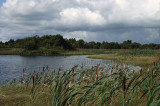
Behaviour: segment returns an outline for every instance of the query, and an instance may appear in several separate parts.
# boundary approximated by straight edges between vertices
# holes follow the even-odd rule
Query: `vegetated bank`
[[[143,49],[142,49],[137,49],[133,50],[120,50],[115,53],[117,54],[111,54],[107,55],[109,54],[95,55],[91,55],[87,57],[91,58],[104,59],[115,60],[115,61],[120,63],[129,64],[137,66],[145,67],[156,62],[160,59],[160,50]]]
[[[15,39],[10,39],[9,41],[3,42],[0,41],[0,54],[3,55],[11,55],[9,54],[16,55],[26,55],[31,56],[42,55],[46,56],[63,55],[82,54],[104,54],[106,49],[108,51],[112,49],[135,49],[160,49],[160,45],[151,43],[149,44],[142,44],[135,42],[133,42],[130,40],[125,41],[121,43],[115,42],[106,42],[108,41],[98,42],[93,41],[87,42],[82,39],[78,40],[77,40],[74,38],[66,39],[62,37],[64,36],[57,34],[59,35],[46,35],[39,37],[38,35],[31,37],[27,37],[22,39],[18,39],[14,40]]]

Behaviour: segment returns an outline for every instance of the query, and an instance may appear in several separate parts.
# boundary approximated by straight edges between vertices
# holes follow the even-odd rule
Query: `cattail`
[[[47,70],[48,71],[49,71],[49,67],[48,64],[46,68]]]
[[[43,65],[43,72],[45,72],[45,67]]]
[[[84,64],[82,64],[81,69],[85,68],[84,67]]]
[[[17,83],[16,82],[16,78],[13,79],[13,84]]]
[[[110,64],[109,63],[107,69],[109,72],[110,68]]]
[[[71,88],[72,84],[71,80],[69,83],[69,88]]]
[[[40,66],[38,66],[38,70],[40,71]]]
[[[33,86],[35,82],[35,78],[33,74],[32,76],[32,82]]]
[[[112,74],[113,74],[113,70],[114,68],[112,66],[111,73]]]
[[[156,62],[153,62],[154,66],[156,66]]]
[[[140,69],[140,75],[142,75],[142,69]]]
[[[57,78],[59,78],[61,69],[60,67],[57,73]]]
[[[135,70],[132,70],[132,74],[136,73],[135,72]]]
[[[126,74],[123,78],[123,88],[122,88],[124,95],[124,104],[127,102],[125,101],[126,95]]]
[[[21,82],[22,85],[24,83],[24,79],[22,75],[20,82]]]
[[[123,78],[123,90],[125,93],[126,89],[126,74]]]
[[[97,81],[99,79],[98,76],[98,71],[100,64],[98,64],[96,68],[96,76],[95,80]]]
[[[106,77],[107,76],[109,75],[110,68],[110,64],[108,64],[107,69]]]
[[[117,71],[119,67],[119,66],[117,63],[116,68]]]
[[[24,74],[25,70],[23,67],[23,72],[22,76],[24,79]]]

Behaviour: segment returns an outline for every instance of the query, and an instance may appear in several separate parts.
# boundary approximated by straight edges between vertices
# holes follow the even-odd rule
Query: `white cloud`
[[[74,38],[78,40],[82,38],[84,39],[88,39],[88,33],[85,31],[72,31],[74,32],[65,33],[64,36],[66,38],[73,38],[74,35],[76,37]]]
[[[87,8],[69,8],[65,9],[60,12],[61,20],[64,25],[70,25],[68,26],[72,25],[70,26],[74,25],[73,26],[87,25],[91,26],[98,25],[105,25],[106,21],[105,20],[98,11],[93,11],[93,12],[91,11]]]
[[[40,34],[41,35],[46,33],[49,34],[54,34],[56,33],[65,34],[76,32],[80,37],[78,38],[83,38],[85,34],[86,38],[83,39],[89,40],[87,37],[91,37],[96,40],[101,40],[99,41],[105,40],[104,37],[116,41],[122,40],[131,38],[132,39],[138,39],[137,36],[143,36],[143,38],[148,38],[146,41],[146,39],[142,42],[159,42],[155,39],[158,38],[157,33],[153,31],[158,29],[156,28],[160,28],[160,0],[7,0],[0,8],[0,41],[21,36]],[[126,28],[126,29],[115,34],[114,30],[115,31],[122,28]],[[78,37],[74,34],[71,34],[71,37]],[[153,30],[151,31],[146,31],[146,28]],[[135,32],[140,35],[133,36]],[[133,29],[133,31],[128,30],[128,28]],[[150,33],[150,38],[149,35],[145,33]],[[136,27],[136,32],[135,30]],[[85,33],[86,31],[86,36]]]

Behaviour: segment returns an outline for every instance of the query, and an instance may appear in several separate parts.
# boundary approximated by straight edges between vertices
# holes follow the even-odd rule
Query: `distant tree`
[[[59,49],[72,50],[76,48],[96,49],[160,49],[160,44],[156,44],[152,43],[148,44],[142,44],[135,42],[132,43],[132,40],[128,40],[123,42],[123,43],[114,42],[110,42],[104,41],[101,43],[102,42],[89,41],[91,42],[86,42],[82,39],[78,40],[74,39],[76,38],[64,39],[62,35],[58,34],[56,35],[45,35],[41,37],[40,37],[37,35],[36,35],[32,37],[28,37],[21,39],[16,39],[18,40],[10,39],[8,42],[7,40],[4,44],[1,40],[0,43],[0,48],[23,48],[29,50],[35,50],[39,48],[52,49]]]
[[[132,49],[137,49],[141,47],[141,45],[142,44],[138,43],[135,42],[131,44],[130,47]]]
[[[37,44],[35,40],[31,39],[31,40],[26,41],[24,45],[24,48],[28,50],[36,50],[38,48]]]
[[[78,48],[84,48],[85,43],[84,40],[81,39],[77,41]]]
[[[94,46],[93,48],[96,49],[100,49],[101,43],[99,42],[97,42]]]
[[[87,46],[88,46],[89,49],[96,49],[94,48],[96,44],[94,41],[90,41]]]
[[[129,40],[125,41],[121,44],[120,44],[122,49],[130,49],[131,48],[132,40]]]
[[[13,48],[14,46],[14,41],[15,43],[14,39],[10,39],[8,42],[8,47]]]
[[[78,48],[78,44],[76,43],[78,43],[75,38],[70,38],[69,40],[68,38],[68,43],[70,43],[71,44],[73,48]]]
[[[4,42],[0,41],[0,48],[3,48],[3,43]]]

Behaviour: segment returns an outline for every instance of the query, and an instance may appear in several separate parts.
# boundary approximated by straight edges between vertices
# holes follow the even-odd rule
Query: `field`
[[[56,106],[81,106],[85,105],[90,106],[94,105],[99,106],[109,106],[107,105],[115,106],[119,105],[128,106],[156,106],[160,105],[160,76],[159,78],[160,72],[160,65],[159,50],[154,51],[150,50],[113,50],[112,52],[104,51],[104,53],[116,53],[114,54],[104,54],[89,56],[95,58],[112,59],[119,62],[119,64],[111,65],[106,69],[98,65],[91,68],[83,68],[83,66],[75,66],[71,69],[64,72],[61,71],[61,69],[57,70],[50,70],[49,67],[44,67],[24,78],[22,71],[22,78],[18,80],[14,79],[9,83],[0,87],[0,105],[10,106],[11,105],[20,106],[24,105],[29,106],[37,105],[44,106],[44,105],[51,106],[49,105]],[[138,65],[143,68],[139,70],[131,70],[126,65],[122,65],[122,63],[129,64]]]

